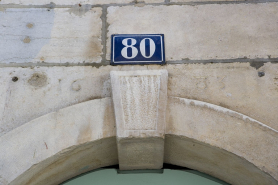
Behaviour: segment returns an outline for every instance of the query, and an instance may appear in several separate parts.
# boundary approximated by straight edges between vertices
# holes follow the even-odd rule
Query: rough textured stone
[[[271,128],[249,117],[225,108],[199,101],[181,98],[176,98],[172,97],[168,99],[166,134],[170,134],[179,136],[183,136],[218,147],[227,151],[229,151],[245,159],[269,174],[277,180],[278,180],[278,168],[277,170],[278,162],[278,131]]]
[[[115,164],[117,163],[116,144],[116,132],[111,98],[104,98],[90,101],[62,109],[57,112],[51,113],[34,120],[0,137],[0,147],[2,152],[0,154],[0,172],[3,182],[9,182],[15,181],[11,184],[43,184],[63,180],[74,176],[94,168],[98,168],[102,166]],[[105,149],[107,142],[103,141],[103,147],[101,141],[97,147],[93,141],[101,140],[100,139],[114,137],[111,147]],[[18,182],[15,178],[27,171],[27,174],[21,176]],[[66,173],[67,175],[59,177],[59,173]],[[88,159],[84,156],[94,156]],[[39,173],[41,170],[45,170],[44,173]],[[57,179],[50,176],[54,175]],[[57,162],[55,160],[60,158]],[[79,164],[80,159],[82,162]],[[31,167],[31,170],[27,170]]]
[[[86,67],[48,67],[26,68],[0,68],[0,135],[9,131],[17,127],[38,117],[71,105],[97,98],[110,97],[111,93],[110,71],[113,70],[125,71],[130,70],[167,69],[169,74],[168,85],[168,96],[172,96],[198,100],[218,105],[241,113],[257,120],[277,130],[278,126],[277,122],[278,118],[277,110],[278,106],[278,64],[267,63],[263,65],[258,69],[253,67],[248,63],[219,63],[215,64],[183,64],[160,66],[156,65],[140,66],[107,66],[98,68]],[[47,75],[47,85],[39,88],[31,85],[29,80],[37,73]],[[263,71],[266,75],[262,77],[257,76],[259,71]],[[18,77],[18,80],[14,82],[12,77]]]
[[[57,112],[48,114],[23,125],[0,137],[1,158],[0,163],[1,184],[5,185],[30,184],[58,184],[67,179],[90,170],[109,165],[114,165],[118,163],[118,158],[116,144],[116,134],[113,109],[111,98],[106,98],[90,101],[62,109]],[[272,176],[277,177],[277,137],[277,132],[252,119],[230,110],[214,105],[198,101],[179,98],[169,98],[166,129],[165,158],[164,162],[196,169],[212,175],[233,184],[278,184]],[[144,161],[146,166],[155,161],[159,161],[163,151],[161,144],[165,140],[161,138],[131,138],[122,143],[125,147],[120,151],[129,159],[129,151],[135,151],[138,158],[134,160],[126,160],[126,164],[135,164]],[[149,154],[149,149],[156,151],[154,156]],[[240,150],[245,151],[240,154]],[[161,145],[152,145],[156,143]]]
[[[172,135],[166,135],[165,142],[165,163],[173,164],[175,165],[187,167],[193,169],[206,173],[223,180],[234,185],[277,185],[277,181],[272,177],[259,169],[251,163],[245,159],[240,156],[230,153],[220,148],[212,146],[208,144],[195,140],[191,138],[183,137]]]
[[[184,64],[161,66],[152,65],[146,66],[119,66],[115,67],[109,66],[97,68],[85,67],[43,67],[31,69],[32,68],[0,68],[0,113],[1,133],[5,133],[8,131],[33,119],[53,111],[56,111],[64,107],[92,99],[111,96],[111,86],[109,74],[111,70],[135,70],[158,69],[167,69],[169,73],[168,91],[168,95],[172,96],[199,100],[218,105],[239,112],[257,120],[277,130],[278,126],[277,122],[278,118],[277,110],[278,108],[278,64],[267,63],[263,65],[257,70],[248,63],[220,63],[218,64]],[[46,86],[38,88],[29,84],[29,79],[36,73],[45,74],[48,79]],[[262,77],[257,76],[259,71],[263,71],[266,75]],[[16,82],[12,81],[13,77],[19,77]]]
[[[20,8],[10,8],[0,12],[0,38],[1,42],[0,47],[0,63],[22,63],[35,62],[58,63],[97,63],[101,61],[102,48],[101,41],[101,34],[102,22],[100,18],[102,12],[101,8],[92,8],[83,6],[85,7],[61,8],[56,9],[36,8],[28,8],[24,9]]]
[[[51,112],[56,111],[62,108],[82,102],[98,98],[109,97],[111,96],[110,83],[109,68],[100,70],[95,68],[89,67],[38,67],[34,68],[0,68],[0,135],[1,135],[21,125],[41,116]],[[13,78],[17,78],[17,81],[13,81]]]
[[[110,71],[112,88],[114,109],[116,118],[117,134],[118,146],[119,164],[121,170],[142,169],[157,169],[162,168],[163,164],[164,139],[165,127],[165,114],[167,102],[167,94],[168,74],[166,70],[140,70],[136,71]]]
[[[98,68],[88,67],[56,67],[0,68],[0,185],[19,185],[58,184],[67,179],[90,170],[104,166],[117,164],[119,160],[122,169],[160,168],[164,157],[164,162],[196,169],[217,177],[233,184],[259,184],[278,184],[278,142],[277,132],[278,128],[278,64],[257,62],[250,63],[190,64],[155,66],[107,66]],[[195,1],[194,6],[169,4],[158,6],[154,4],[164,2],[162,0],[0,0],[0,66],[32,66],[39,62],[45,62],[49,66],[70,63],[96,63],[101,61],[103,52],[110,58],[110,35],[120,33],[165,33],[167,61],[184,62],[194,60],[223,61],[215,59],[232,59],[241,58],[245,61],[256,58],[272,61],[277,60],[278,3],[215,3]],[[169,73],[167,90],[169,98],[167,111],[166,140],[162,132],[155,137],[144,130],[156,128],[154,116],[157,112],[153,111],[149,114],[127,102],[141,96],[128,89],[120,88],[128,96],[122,97],[126,112],[131,111],[141,114],[127,114],[124,120],[128,129],[133,130],[125,135],[134,137],[116,138],[116,127],[111,95],[110,71],[160,70],[165,68]],[[156,110],[154,101],[147,101],[143,108]],[[153,90],[152,98],[141,97],[142,102],[155,99],[157,91]],[[158,80],[151,81],[141,78],[156,88]],[[190,0],[169,0],[173,2],[193,2]],[[139,93],[143,90],[146,86],[137,86]],[[103,48],[102,42],[107,42],[107,48]],[[100,40],[107,34],[108,40]],[[140,83],[135,80],[132,85]],[[154,3],[152,7],[146,4]],[[106,4],[103,8],[99,4]]]
[[[149,137],[147,138],[131,138],[117,139],[118,153],[118,157],[120,170],[129,170],[150,169],[160,169],[163,167],[164,155],[164,138],[154,137]]]
[[[278,64],[273,64],[269,63],[265,64],[257,70],[248,63],[236,63],[224,64],[218,63],[220,64],[196,64],[174,65],[168,65],[167,68],[169,75],[168,96],[172,96],[198,100],[218,105],[238,112],[248,116],[257,120],[277,130],[278,130],[278,116],[277,112],[278,108]],[[261,77],[257,76],[259,71],[265,72],[265,76]]]
[[[134,1],[132,0],[38,0],[1,0],[0,3],[1,4],[11,4],[28,5],[46,5],[50,4],[55,5],[69,5],[82,4],[80,5],[87,4],[94,4],[92,5],[101,4],[119,3],[121,4],[124,3],[130,3]]]
[[[95,141],[89,142],[68,148],[54,155],[39,163],[34,165],[14,180],[8,185],[17,185],[21,184],[36,185],[40,184],[49,185],[56,185],[61,183],[67,180],[75,177],[79,175],[102,167],[114,165],[118,164],[116,141],[116,137],[109,137],[111,138],[106,138]]]
[[[276,33],[278,30],[278,24],[276,20],[278,19],[278,3],[261,3],[259,4],[212,4],[191,6],[187,5],[179,6],[148,6],[138,7],[134,6],[114,7],[108,7],[108,13],[107,20],[109,24],[107,37],[109,38],[107,42],[107,59],[110,60],[110,40],[111,34],[155,34],[160,33],[165,34],[165,42],[166,60],[197,60],[220,59],[251,58],[277,58],[277,43],[278,39]]]
[[[166,70],[140,70],[136,71],[110,71],[113,94],[113,100],[116,118],[117,128],[117,137],[163,137],[164,133],[165,118],[165,114],[167,102],[167,92],[168,74]]]

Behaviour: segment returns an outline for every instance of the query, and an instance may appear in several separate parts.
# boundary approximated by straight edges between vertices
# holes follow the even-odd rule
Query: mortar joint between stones
[[[107,10],[108,6],[102,6],[102,13],[101,17],[102,23],[101,40],[103,48],[102,49],[102,57],[101,55],[102,59],[101,64],[105,65],[107,64],[106,60],[106,56],[107,48],[106,50],[107,35],[108,31],[107,14]]]
[[[191,6],[197,5],[216,4],[256,4],[261,3],[278,2],[278,0],[263,0],[243,1],[245,0],[239,1],[202,1],[182,2],[171,2],[171,0],[165,0],[164,2],[160,3],[144,3],[144,5],[160,6],[161,5],[193,5]],[[50,9],[61,8],[72,8],[80,4],[66,5],[57,5],[53,3],[49,4],[41,5],[27,5],[7,4],[0,4],[0,7],[3,8],[46,8]],[[133,2],[127,3],[121,3],[101,4],[83,4],[86,5],[91,5],[92,8],[97,7],[102,7],[103,9],[108,7],[111,6],[129,6],[139,4],[134,1]]]

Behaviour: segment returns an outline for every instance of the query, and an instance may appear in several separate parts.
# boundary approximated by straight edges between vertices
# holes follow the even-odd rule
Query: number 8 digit
[[[133,46],[135,45],[137,41],[135,39],[131,38],[126,38],[126,39],[123,40],[122,43],[125,47],[122,49],[121,53],[123,57],[127,59],[131,59],[136,57],[138,53],[138,49],[135,47]],[[132,54],[129,58],[127,55],[127,49],[130,48],[132,49],[131,55]],[[129,39],[131,40],[131,44],[129,45],[128,46],[128,41]]]

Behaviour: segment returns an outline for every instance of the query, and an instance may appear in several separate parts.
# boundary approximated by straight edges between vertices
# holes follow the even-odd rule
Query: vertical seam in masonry
[[[108,28],[107,19],[107,6],[102,6],[102,13],[101,17],[102,23],[102,28],[101,32],[102,34],[101,36],[103,49],[102,50],[102,59],[101,64],[105,65],[106,63],[106,51],[107,53],[106,49],[107,33],[107,26]]]

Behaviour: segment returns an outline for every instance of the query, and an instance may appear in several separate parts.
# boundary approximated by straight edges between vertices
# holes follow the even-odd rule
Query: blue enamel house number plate
[[[164,34],[116,34],[111,36],[111,65],[137,64],[165,64],[164,38]]]

